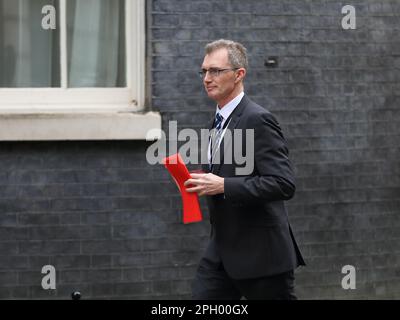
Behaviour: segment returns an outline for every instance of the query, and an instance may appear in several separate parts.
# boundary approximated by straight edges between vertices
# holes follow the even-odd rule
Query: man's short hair
[[[209,43],[205,47],[205,53],[206,55],[223,48],[227,49],[228,53],[228,58],[229,62],[233,68],[243,68],[248,69],[248,64],[247,49],[241,44],[237,42],[231,40],[221,39]]]

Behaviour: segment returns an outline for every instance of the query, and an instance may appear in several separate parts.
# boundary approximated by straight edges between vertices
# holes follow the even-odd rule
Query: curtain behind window
[[[58,10],[58,1],[54,0],[0,0],[0,87],[60,87],[59,29],[53,30],[44,30],[41,23],[43,16],[41,12],[43,6],[48,5],[52,5]]]
[[[68,0],[67,7],[68,42],[67,42],[69,62],[69,87],[125,87],[125,37],[124,0]]]
[[[0,87],[60,87],[60,47],[59,0],[0,0]],[[67,0],[67,42],[69,87],[126,87],[125,72],[125,37],[124,0]],[[44,5],[52,5],[56,8],[57,30],[43,30],[41,23],[44,16],[41,11]]]

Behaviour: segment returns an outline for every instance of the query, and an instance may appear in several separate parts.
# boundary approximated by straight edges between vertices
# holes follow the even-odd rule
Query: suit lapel
[[[219,173],[221,165],[224,160],[224,152],[223,152],[225,143],[227,145],[231,144],[232,136],[234,130],[238,124],[241,116],[246,107],[249,102],[249,100],[245,94],[241,101],[226,121],[228,122],[227,130],[230,130],[231,134],[227,135],[224,135],[220,143],[220,147],[215,155],[215,159],[220,159],[219,163],[213,164],[211,172],[216,175]]]

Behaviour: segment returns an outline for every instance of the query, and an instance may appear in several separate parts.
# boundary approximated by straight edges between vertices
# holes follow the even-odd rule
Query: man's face
[[[206,75],[203,80],[204,87],[209,97],[214,100],[218,102],[219,104],[230,96],[234,90],[236,85],[235,80],[236,76],[234,71],[229,70],[222,72],[217,76],[212,77],[208,71]],[[216,69],[230,69],[232,68],[228,60],[228,54],[227,49],[223,48],[212,52],[206,55],[203,62],[202,67],[203,70]]]

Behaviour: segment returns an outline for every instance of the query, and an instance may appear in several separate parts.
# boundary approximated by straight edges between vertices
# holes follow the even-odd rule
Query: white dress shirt
[[[219,113],[223,118],[222,124],[221,128],[223,128],[225,124],[226,121],[237,106],[241,101],[244,95],[244,94],[243,90],[242,92],[224,106],[223,108],[219,108],[219,106],[216,107],[216,111],[215,114]],[[215,151],[215,153],[218,149],[225,133],[226,127],[223,131],[221,136],[219,140],[218,146]],[[210,164],[211,162],[211,149],[210,147],[211,143],[209,143],[208,146],[208,158]]]

